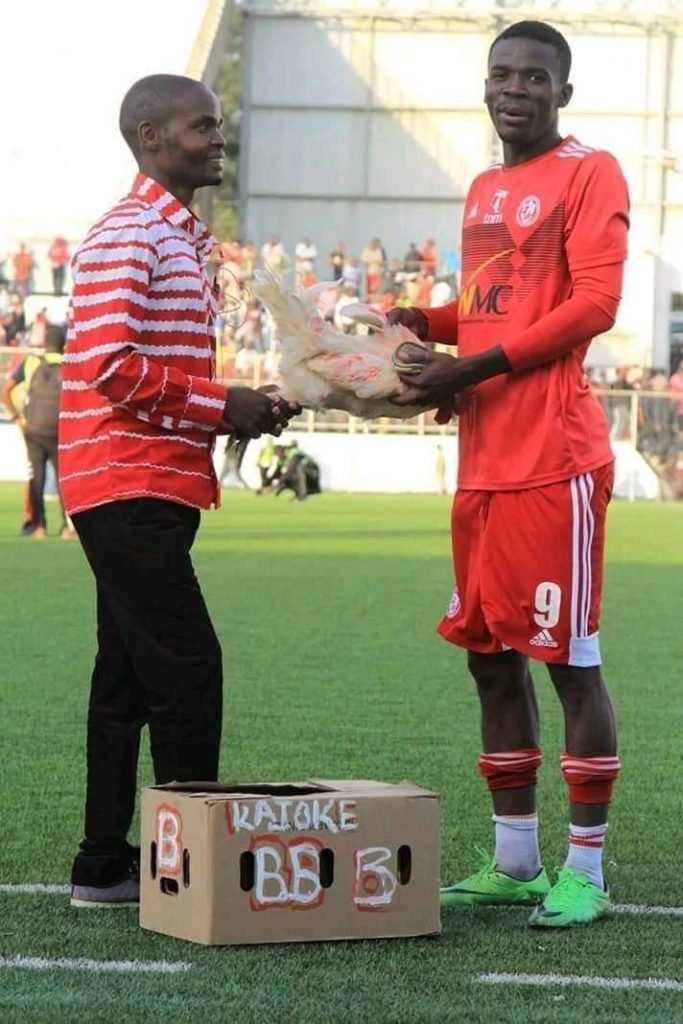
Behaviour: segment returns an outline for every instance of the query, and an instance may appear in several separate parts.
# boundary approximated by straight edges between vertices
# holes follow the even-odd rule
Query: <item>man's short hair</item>
[[[127,144],[137,158],[140,152],[140,146],[138,136],[138,128],[141,123],[147,121],[159,125],[164,124],[173,114],[178,98],[190,88],[202,85],[197,80],[183,76],[168,74],[154,74],[138,80],[127,92],[122,102],[119,117],[119,128]]]
[[[518,38],[534,40],[550,46],[557,52],[560,71],[563,85],[567,82],[570,74],[572,57],[571,50],[565,37],[549,24],[538,21],[528,20],[515,23],[502,31],[493,42],[489,51],[489,57],[493,49],[498,42],[505,39]]]

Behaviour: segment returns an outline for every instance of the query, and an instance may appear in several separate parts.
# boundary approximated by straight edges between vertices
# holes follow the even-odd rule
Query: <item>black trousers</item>
[[[222,654],[189,555],[200,520],[199,510],[163,500],[138,499],[113,502],[73,516],[73,522],[97,582],[97,653],[92,677],[87,730],[87,784],[84,839],[71,879],[78,884],[111,884],[130,850],[126,840],[134,811],[141,727],[148,725],[156,781],[217,780],[222,717]]]
[[[57,436],[51,436],[35,434],[25,434],[25,442],[31,471],[32,485],[32,498],[34,506],[33,520],[38,527],[46,528],[46,516],[44,496],[47,465],[51,461],[58,482],[59,478],[58,463],[58,441]],[[61,520],[60,529],[66,527],[66,519],[60,497]]]

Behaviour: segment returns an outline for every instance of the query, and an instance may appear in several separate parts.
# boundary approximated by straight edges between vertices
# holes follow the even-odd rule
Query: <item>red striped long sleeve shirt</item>
[[[60,487],[67,512],[74,513],[115,500],[142,497],[162,498],[202,508],[218,505],[220,493],[211,459],[216,430],[223,417],[227,395],[225,386],[215,381],[214,295],[206,271],[215,240],[206,226],[156,181],[140,173],[130,193],[95,224],[74,256],[69,326],[63,366],[63,384],[59,432]]]

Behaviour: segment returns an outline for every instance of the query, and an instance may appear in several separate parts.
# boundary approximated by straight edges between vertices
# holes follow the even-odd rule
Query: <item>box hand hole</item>
[[[240,857],[240,888],[246,892],[251,891],[254,885],[255,871],[255,860],[253,852],[249,851],[244,851]]]
[[[320,869],[320,883],[323,889],[327,889],[332,886],[334,879],[334,851],[328,848],[325,848],[320,851],[319,861]]]
[[[398,880],[401,885],[406,885],[410,882],[412,871],[412,854],[410,846],[403,845],[398,848],[397,857],[397,862]]]

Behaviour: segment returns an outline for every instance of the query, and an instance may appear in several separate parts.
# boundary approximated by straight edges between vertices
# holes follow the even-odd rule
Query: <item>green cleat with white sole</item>
[[[483,856],[482,867],[459,883],[441,888],[440,893],[441,907],[477,905],[528,905],[539,904],[546,896],[551,888],[546,870],[542,867],[536,876],[528,880],[517,879],[500,871],[497,867],[495,859],[489,859],[485,851],[479,851]]]
[[[552,887],[540,906],[535,909],[529,920],[529,925],[536,927],[564,928],[590,923],[611,913],[611,902],[609,893],[594,884],[584,875],[569,868],[564,868],[559,873],[558,880]]]

